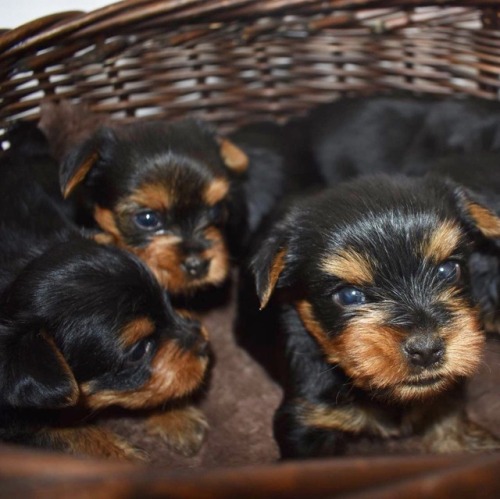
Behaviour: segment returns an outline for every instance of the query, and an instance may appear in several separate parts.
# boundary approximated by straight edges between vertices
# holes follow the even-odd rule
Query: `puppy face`
[[[339,366],[351,379],[353,384],[378,396],[404,400],[427,397],[445,389],[458,378],[470,375],[480,363],[483,340],[477,309],[471,301],[467,261],[477,239],[500,237],[500,220],[487,209],[467,199],[462,192],[444,181],[375,177],[346,184],[305,201],[293,209],[276,227],[253,261],[258,293],[264,307],[276,286],[288,289],[288,300],[296,310],[308,334],[313,337],[327,362]]]
[[[31,262],[3,294],[0,349],[0,397],[9,405],[17,407],[57,408],[79,404],[91,408],[119,405],[128,408],[155,407],[170,399],[184,396],[198,387],[202,380],[208,363],[206,335],[198,323],[174,312],[164,293],[148,270],[133,256],[112,247],[100,246],[90,241],[77,241],[56,246],[49,252]]]
[[[229,259],[224,230],[227,218],[231,211],[231,181],[245,170],[248,160],[244,153],[227,140],[218,138],[205,126],[192,120],[169,124],[158,122],[137,124],[115,129],[104,128],[71,154],[62,165],[61,184],[65,196],[69,196],[79,183],[84,187],[84,195],[90,203],[96,222],[115,244],[133,252],[146,262],[163,286],[173,293],[183,293],[207,285],[221,283],[227,276],[229,269]]]

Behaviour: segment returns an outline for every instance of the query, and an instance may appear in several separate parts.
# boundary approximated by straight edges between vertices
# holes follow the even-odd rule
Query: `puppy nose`
[[[191,277],[196,278],[200,278],[206,275],[208,270],[209,260],[204,259],[198,256],[189,256],[184,260],[183,265],[186,273]]]
[[[440,362],[444,355],[445,350],[443,342],[440,338],[425,336],[422,337],[410,338],[406,343],[403,349],[411,364],[416,367],[428,368]]]
[[[206,357],[209,353],[209,342],[204,339],[201,339],[196,345],[195,350],[198,356],[202,357]]]
[[[191,326],[187,329],[184,330],[182,335],[178,339],[180,346],[184,349],[189,351],[193,354],[202,357],[209,355],[210,349],[210,345],[208,339],[202,335],[199,325]]]

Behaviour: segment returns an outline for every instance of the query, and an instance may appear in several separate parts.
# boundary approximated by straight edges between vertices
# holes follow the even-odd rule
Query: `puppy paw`
[[[475,423],[464,417],[457,416],[441,422],[433,427],[424,437],[423,441],[428,451],[439,453],[472,452],[479,452],[496,451],[500,449],[500,441],[492,434],[485,429]]]
[[[140,463],[147,463],[150,459],[149,455],[144,451],[140,449],[136,448],[132,446],[124,440],[119,439],[118,441],[115,441],[115,445],[107,451],[107,457],[120,460],[125,460]]]
[[[174,409],[163,412],[158,412],[148,418],[147,424],[148,433],[158,437],[174,451],[187,457],[191,457],[197,454],[201,448],[205,439],[208,428],[208,424],[202,412],[194,407],[190,406],[182,409]]]
[[[60,449],[71,454],[80,455],[84,455],[92,457],[142,462],[148,461],[148,457],[146,453],[133,447],[127,442],[114,433],[106,429],[89,426],[85,427],[58,429],[53,429],[45,431],[43,436],[45,441],[49,442],[49,446],[56,449]]]

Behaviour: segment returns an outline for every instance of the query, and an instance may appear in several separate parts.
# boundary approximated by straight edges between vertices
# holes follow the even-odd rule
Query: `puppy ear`
[[[288,238],[288,230],[285,225],[281,225],[272,230],[272,234],[262,244],[252,260],[251,265],[252,270],[255,277],[256,291],[260,301],[260,308],[262,309],[266,307],[280,278],[288,263],[287,258],[289,257]]]
[[[220,138],[219,136],[218,141],[220,150],[220,154],[226,166],[231,170],[239,174],[243,173],[248,169],[249,159],[246,153],[240,148],[227,138]]]
[[[489,209],[474,201],[468,201],[466,205],[466,210],[469,216],[473,221],[477,229],[488,239],[495,239],[500,238],[500,218]]]
[[[86,179],[89,173],[95,166],[101,156],[101,151],[103,146],[114,141],[115,137],[113,130],[107,127],[101,127],[92,137],[75,148],[69,154],[63,161],[61,165],[59,176],[61,191],[65,199],[69,197],[76,187]]]
[[[45,408],[54,409],[75,405],[79,394],[78,385],[69,366],[51,338],[45,332],[35,333],[5,334],[2,330],[0,361],[0,397],[13,407],[28,408]]]
[[[500,217],[489,208],[484,205],[481,200],[477,199],[473,192],[466,192],[463,188],[458,187],[455,192],[460,206],[464,213],[466,220],[487,239],[496,239],[500,238]]]

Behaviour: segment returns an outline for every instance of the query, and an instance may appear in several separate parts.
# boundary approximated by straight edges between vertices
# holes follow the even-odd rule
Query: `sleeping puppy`
[[[500,236],[500,219],[454,183],[443,179],[394,177],[380,175],[347,182],[292,204],[270,229],[253,259],[252,266],[262,308],[275,294],[280,310],[286,345],[287,373],[284,400],[276,416],[276,434],[283,457],[294,458],[342,454],[347,444],[361,437],[381,439],[419,435],[425,450],[439,452],[498,449],[498,441],[465,418],[461,394],[463,380],[475,372],[481,360],[484,338],[478,307],[472,296],[468,263],[477,247]]]
[[[72,151],[63,162],[60,173],[60,183],[65,199],[77,192],[84,201],[104,236],[103,240],[130,251],[146,262],[161,284],[171,293],[179,295],[190,293],[210,285],[219,285],[227,278],[230,266],[230,252],[245,219],[244,206],[240,201],[243,195],[239,181],[248,167],[248,156],[228,139],[218,137],[208,125],[194,119],[169,123],[157,121],[112,127],[102,127]]]
[[[346,98],[315,109],[305,118],[295,120],[295,126],[302,129],[304,147],[310,154],[326,185],[335,185],[340,181],[367,174],[380,173],[391,173],[422,174],[426,172],[430,164],[443,155],[469,153],[484,151],[498,151],[500,147],[500,103],[473,98],[449,99],[426,96],[397,95],[368,97]]]
[[[178,452],[191,455],[200,448],[207,424],[202,414],[183,399],[201,385],[208,363],[208,347],[206,335],[199,323],[176,313],[153,275],[136,257],[118,248],[101,245],[84,237],[78,232],[36,178],[55,170],[47,154],[49,146],[33,125],[19,125],[7,138],[12,147],[0,156],[1,179],[0,194],[0,440],[54,449],[77,454],[130,459],[140,458],[142,454],[125,440],[111,431],[96,425],[99,410],[114,406],[141,412],[140,424]]]

